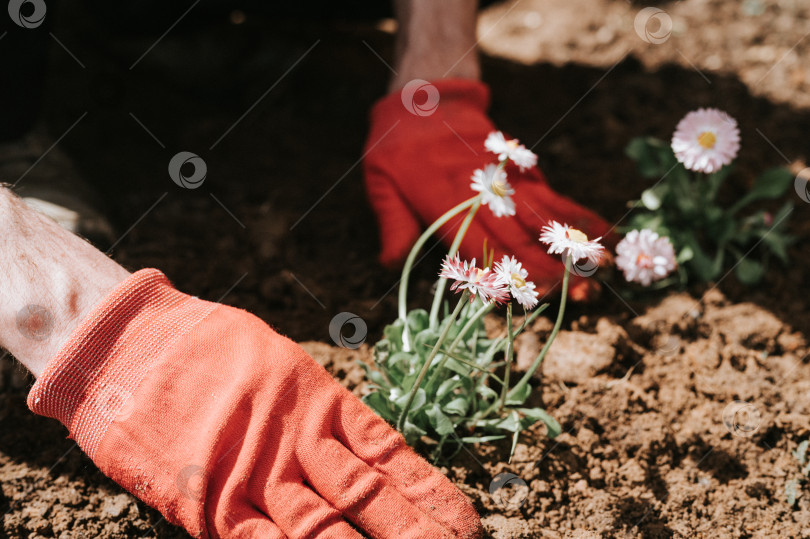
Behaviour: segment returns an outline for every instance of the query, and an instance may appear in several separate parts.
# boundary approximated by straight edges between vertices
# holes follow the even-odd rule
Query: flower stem
[[[417,255],[429,237],[448,221],[464,210],[474,205],[477,199],[480,199],[480,194],[467,200],[450,209],[427,228],[417,240],[411,250],[403,266],[398,295],[398,317],[405,322],[407,317],[407,293],[410,273]],[[409,343],[407,323],[403,333],[403,344],[406,352],[410,348]]]
[[[432,362],[436,355],[441,345],[446,338],[457,317],[470,295],[465,289],[456,307],[447,322],[443,330],[425,362],[409,393],[407,400],[397,423],[397,427],[399,431],[404,433],[404,428],[408,413],[418,390],[428,371]]]
[[[570,254],[566,261],[566,269],[563,277],[562,292],[557,318],[554,326],[543,348],[528,370],[509,393],[511,395],[516,394],[524,385],[528,384],[534,374],[540,366],[559,331],[561,327],[567,299],[567,294],[570,275],[569,267],[570,269],[572,262]]]
[[[428,382],[427,387],[430,387],[435,384],[449,357],[455,350],[455,348],[462,339],[472,327],[476,321],[489,312],[494,308],[494,303],[484,304],[478,311],[476,311],[473,315],[466,323],[451,344],[442,360],[437,366]]]
[[[505,366],[504,381],[501,392],[499,408],[499,413],[502,412],[505,405],[508,391],[510,378],[511,368],[514,352],[514,339],[512,323],[512,303],[510,302],[507,306],[507,312],[506,316],[507,320],[507,347],[505,353]]]
[[[467,215],[461,224],[448,253],[448,257],[454,257],[458,249],[460,244],[466,234],[470,224],[481,205],[481,199],[479,195],[472,199],[473,203]],[[446,278],[440,278],[438,283],[430,313],[429,320],[431,329],[438,327],[438,314],[445,288],[447,280]]]

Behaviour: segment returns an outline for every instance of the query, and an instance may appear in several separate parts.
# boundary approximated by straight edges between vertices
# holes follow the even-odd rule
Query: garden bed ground
[[[168,17],[153,36],[126,35],[94,13],[66,12],[54,32],[84,66],[54,46],[44,120],[56,138],[85,112],[89,113],[60,144],[101,193],[121,232],[137,222],[114,252],[128,268],[161,267],[182,291],[249,309],[306,346],[342,382],[362,392],[357,361],[370,359],[367,347],[354,352],[329,346],[328,323],[340,311],[354,312],[366,320],[372,340],[395,315],[395,297],[390,292],[398,277],[377,267],[374,217],[365,202],[358,165],[369,106],[384,90],[388,70],[373,52],[390,59],[391,35],[369,23],[277,21],[256,15],[235,26],[224,17],[188,17],[131,70],[129,66],[177,16]],[[760,287],[745,290],[730,276],[715,284],[625,302],[614,293],[619,284],[605,275],[602,296],[594,305],[571,307],[563,335],[546,365],[544,392],[536,397],[561,423],[565,433],[550,441],[540,429],[522,437],[510,466],[507,444],[469,448],[443,469],[474,501],[492,537],[810,537],[810,491],[791,509],[784,499],[785,482],[798,468],[790,453],[810,432],[810,366],[807,361],[810,207],[792,194],[797,206],[792,231],[805,237],[795,246],[790,267],[773,267]],[[716,2],[692,0],[662,5],[675,22],[672,37],[658,46],[643,42],[632,27],[640,6],[625,2],[525,0],[491,8],[482,19],[485,77],[492,84],[496,123],[535,147],[552,184],[616,222],[625,214],[624,203],[644,188],[621,150],[630,138],[643,133],[667,138],[680,116],[699,106],[720,106],[741,122],[743,151],[737,174],[723,195],[731,199],[763,168],[786,163],[802,169],[808,159],[810,69],[798,60],[810,54],[808,8],[799,2]],[[0,537],[187,537],[103,476],[75,446],[58,423],[31,415],[23,403],[29,381],[6,360],[0,382],[0,510],[5,512]],[[204,186],[193,192],[174,187],[165,171],[170,157],[181,150],[195,151],[205,158],[210,173]],[[492,477],[508,470],[527,483],[510,508],[489,494]],[[439,255],[427,257],[415,271],[414,301],[428,297]],[[258,98],[320,38],[314,50],[263,98]],[[737,399],[752,405],[732,418],[727,407]],[[753,428],[748,437],[732,433],[734,421]],[[521,343],[522,358],[538,345],[530,336]],[[549,328],[539,320],[532,335],[541,340]],[[259,99],[257,106],[239,123],[237,119]]]

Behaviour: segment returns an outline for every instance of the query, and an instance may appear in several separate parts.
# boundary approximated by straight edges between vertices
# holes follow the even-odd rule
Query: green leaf
[[[472,369],[451,357],[448,357],[445,367],[450,370],[460,375],[460,376],[467,377]]]
[[[363,365],[364,369],[365,369],[367,378],[379,386],[385,388],[390,388],[390,384],[383,375],[379,372],[371,368],[366,365]]]
[[[512,432],[516,432],[522,429],[520,418],[517,412],[513,410],[507,417],[500,421],[495,425],[498,428]]]
[[[790,507],[794,507],[798,499],[799,495],[799,490],[800,482],[796,479],[792,479],[787,481],[785,485],[785,490],[787,502]]]
[[[443,410],[447,413],[462,416],[466,414],[469,408],[469,403],[465,398],[459,397],[442,406]]]
[[[380,392],[372,392],[362,398],[362,401],[378,414],[382,418],[392,423],[396,422],[397,418],[395,414],[390,407],[390,401]]]
[[[524,384],[515,394],[507,397],[505,404],[508,405],[522,405],[531,393],[532,389],[529,384]]]
[[[763,264],[748,257],[745,257],[740,259],[738,263],[734,268],[734,273],[741,283],[749,285],[759,282],[765,273],[765,268]]]
[[[484,385],[480,385],[477,389],[478,394],[485,400],[490,400],[490,399],[494,400],[498,398],[498,394],[494,390],[488,386]]]
[[[660,178],[667,170],[671,165],[671,161],[674,161],[674,156],[669,145],[659,139],[651,137],[636,137],[630,141],[625,150],[626,155],[635,161],[640,175],[646,178]]]
[[[394,352],[402,349],[402,339],[404,328],[404,322],[398,319],[394,322],[386,326],[383,333],[385,338],[390,344]]]
[[[685,245],[678,253],[676,257],[676,261],[678,264],[682,264],[690,260],[694,257],[694,252],[691,247]]]
[[[793,186],[795,179],[794,175],[786,168],[780,167],[767,170],[756,179],[752,188],[747,195],[752,200],[777,198],[783,195]]]
[[[427,435],[427,431],[407,420],[406,420],[403,433],[406,439],[406,442],[410,445],[412,445],[423,436]]]
[[[526,419],[530,420],[532,422],[528,426],[538,421],[543,421],[547,428],[549,438],[554,438],[560,434],[562,430],[561,425],[549,414],[543,408],[533,408],[529,409],[525,408],[519,408],[518,411],[524,414]]]
[[[752,202],[761,199],[773,199],[782,196],[793,184],[795,180],[793,174],[787,169],[781,167],[767,170],[756,179],[750,191],[743,196],[730,208],[729,212],[733,214]]]
[[[423,407],[426,403],[427,399],[426,394],[424,389],[420,387],[416,393],[410,409],[409,414],[413,414]],[[408,399],[409,392],[406,392],[394,401],[398,409],[403,409]]]
[[[436,395],[437,399],[442,399],[446,395],[453,391],[457,387],[461,385],[460,379],[452,378],[448,378],[442,382],[437,390]]]
[[[415,335],[427,328],[429,325],[429,314],[423,309],[413,309],[407,315],[407,321],[410,332]]]
[[[439,333],[430,329],[425,329],[416,334],[413,341],[413,349],[422,356],[427,356],[439,338]]]
[[[810,440],[805,440],[799,444],[792,454],[796,458],[800,465],[804,465],[806,461],[806,456],[808,448],[810,444]]]
[[[770,251],[774,255],[779,258],[782,263],[788,264],[789,258],[787,249],[791,242],[791,238],[782,234],[771,232],[771,233],[763,236],[762,239],[763,243]]]
[[[485,436],[477,436],[463,437],[459,440],[464,443],[481,443],[503,439],[507,436],[504,435],[489,435]]]
[[[441,410],[437,403],[433,403],[432,407],[425,410],[425,412],[429,419],[432,427],[433,427],[439,435],[448,435],[454,432],[455,428],[452,422]]]

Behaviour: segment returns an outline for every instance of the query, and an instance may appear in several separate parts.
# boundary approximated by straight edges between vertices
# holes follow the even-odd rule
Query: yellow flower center
[[[476,275],[474,281],[474,282],[478,282],[481,278],[486,272],[486,271],[479,268],[476,268]]]
[[[716,142],[716,135],[709,131],[703,131],[698,137],[698,142],[703,148],[707,149],[711,149],[715,146]]]
[[[516,287],[519,288],[526,286],[526,282],[525,281],[520,275],[516,273],[511,273],[511,277]]]
[[[494,194],[502,198],[507,195],[507,190],[505,182],[498,180],[494,180],[491,185],[491,189]]]
[[[579,230],[573,228],[569,228],[566,232],[566,237],[571,240],[580,243],[584,243],[588,242],[588,238],[586,234]]]
[[[512,149],[516,149],[518,146],[519,145],[517,140],[513,139],[506,142],[507,146],[511,147],[509,148]]]
[[[652,258],[644,253],[642,253],[637,256],[636,265],[642,268],[648,268],[652,267]]]

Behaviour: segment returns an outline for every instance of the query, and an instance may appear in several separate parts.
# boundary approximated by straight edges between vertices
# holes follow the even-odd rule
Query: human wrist
[[[399,28],[397,35],[395,56],[396,72],[389,85],[389,92],[398,91],[413,79],[420,79],[432,81],[444,78],[480,79],[480,66],[476,50],[477,0],[398,0],[396,5]]]
[[[130,274],[126,270],[82,239],[63,229],[52,220],[33,211],[6,187],[0,187],[0,266],[6,282],[0,291],[0,345],[11,353],[37,377],[43,372],[49,360],[59,349],[79,323],[106,294]]]

